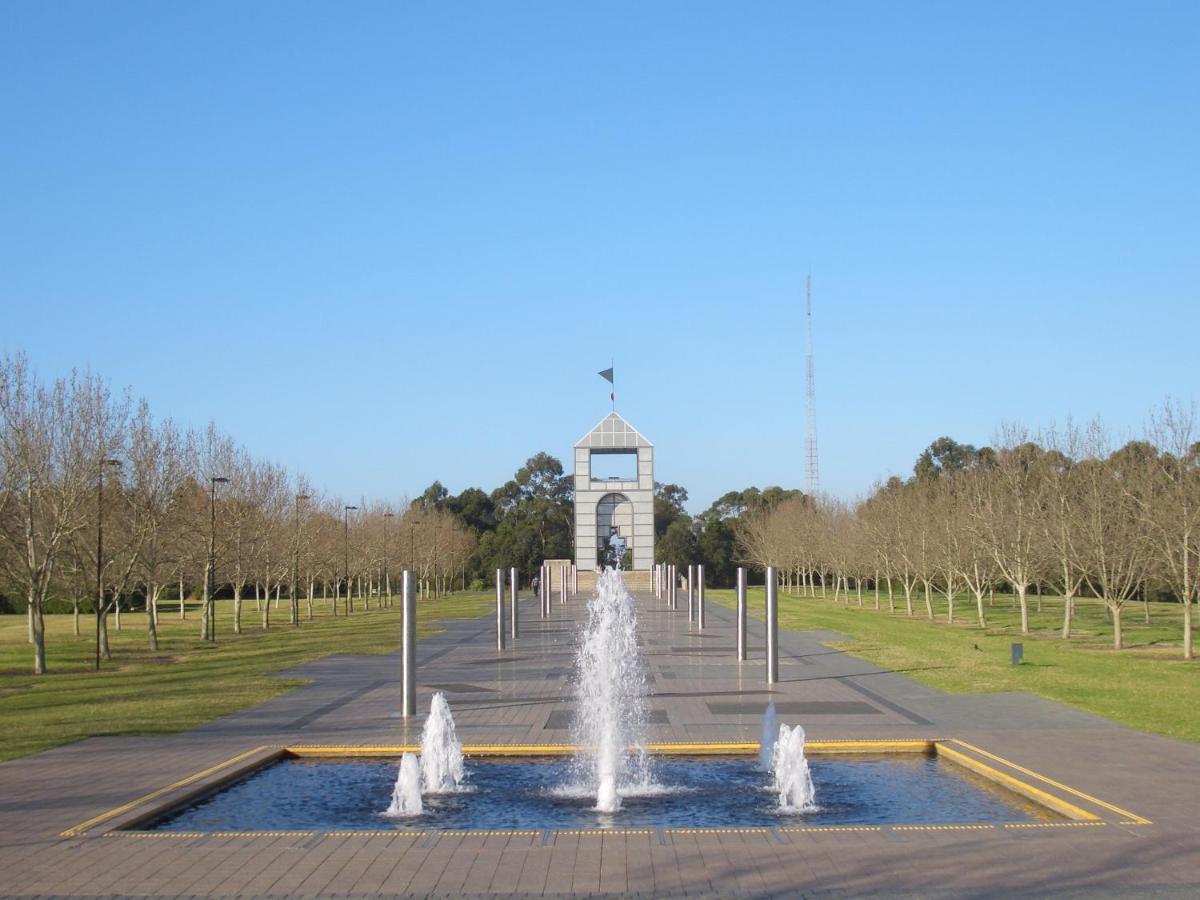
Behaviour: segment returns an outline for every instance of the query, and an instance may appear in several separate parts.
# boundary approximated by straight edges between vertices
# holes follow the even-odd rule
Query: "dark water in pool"
[[[385,816],[398,770],[397,760],[287,760],[271,766],[143,828],[172,831],[309,830],[405,830],[749,827],[909,823],[979,823],[1033,821],[1052,817],[1046,811],[970,775],[926,757],[914,757],[817,759],[811,762],[818,811],[784,816],[776,811],[776,796],[769,791],[769,776],[755,770],[755,760],[659,758],[654,762],[659,789],[644,796],[622,796],[622,810],[613,815],[593,811],[594,797],[573,796],[563,790],[570,777],[568,760],[469,761],[467,793],[425,797],[422,815],[398,820]]]

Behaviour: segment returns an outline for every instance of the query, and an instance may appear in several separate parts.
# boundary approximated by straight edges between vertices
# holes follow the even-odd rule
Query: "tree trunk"
[[[158,595],[161,588],[157,583],[149,583],[147,587],[147,623],[149,646],[152,652],[158,652],[157,617],[157,609]]]
[[[27,642],[31,645],[35,645],[34,605],[31,600],[27,606]]]
[[[47,667],[45,645],[45,625],[41,601],[35,603],[31,598],[29,606],[30,614],[29,618],[32,632],[32,642],[34,650],[34,675],[43,675],[47,673]]]
[[[912,617],[914,613],[912,601],[911,590],[912,585],[908,578],[906,573],[903,583],[905,595],[907,616]]]
[[[255,591],[255,596],[256,612],[261,612],[261,604],[260,585],[256,580],[254,585]]]
[[[314,617],[313,602],[315,588],[314,579],[310,576],[308,579],[307,598],[307,616],[309,621],[312,621]]]
[[[73,632],[75,637],[80,637],[80,604],[78,596],[73,596],[72,600],[73,606]]]
[[[178,582],[179,594],[179,619],[182,621],[186,619],[185,598],[185,590],[183,577],[181,575]]]
[[[121,614],[122,610],[121,605],[121,594],[116,594],[114,599],[115,626],[117,631],[122,631],[122,623]]]
[[[977,613],[979,625],[980,628],[986,628],[986,621],[983,600],[983,590],[975,590],[977,602]]]
[[[879,576],[879,572],[876,570],[874,581],[874,607],[877,612],[881,608],[880,604],[881,600],[880,595]]]
[[[887,595],[889,607],[889,613],[893,615],[895,611],[893,586],[890,574],[887,579]]]
[[[270,626],[271,604],[271,593],[269,581],[266,586],[266,592],[265,601],[261,606],[261,624],[264,631],[269,630]]]
[[[235,580],[233,602],[233,632],[236,634],[242,634],[241,618],[242,610],[242,594],[243,586],[240,582],[240,578]],[[258,592],[256,583],[256,603]]]
[[[98,618],[98,630],[101,658],[106,661],[111,661],[111,654],[107,626],[109,610],[106,605],[101,607],[101,611]]]
[[[1016,591],[1016,600],[1020,609],[1021,633],[1025,635],[1029,635],[1029,614],[1027,593],[1028,585],[1023,583],[1018,585],[1013,585]]]
[[[924,587],[924,597],[927,610],[927,616],[930,621],[934,621],[934,615],[931,597],[931,581],[927,579],[923,581]]]
[[[1071,637],[1075,599],[1073,586],[1068,585],[1064,597],[1064,617],[1062,631],[1062,638],[1065,640]]]
[[[1192,611],[1192,603],[1190,598],[1184,597],[1184,605],[1183,624],[1184,628],[1183,643],[1183,654],[1185,659],[1193,659]]]
[[[1123,649],[1121,614],[1121,606],[1111,606],[1113,620],[1114,636],[1114,649],[1119,650]]]

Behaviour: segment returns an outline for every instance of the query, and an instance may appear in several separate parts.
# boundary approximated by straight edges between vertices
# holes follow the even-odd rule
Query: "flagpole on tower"
[[[610,392],[610,399],[612,403],[613,412],[615,412],[615,392],[614,369],[611,365],[610,367],[597,373],[606,380],[613,386]]]

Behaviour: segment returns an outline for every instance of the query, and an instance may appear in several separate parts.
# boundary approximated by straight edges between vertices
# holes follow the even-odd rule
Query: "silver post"
[[[496,618],[497,640],[497,651],[505,650],[505,625],[504,602],[505,598],[504,575],[504,569],[497,568],[495,572],[496,584]]]
[[[571,575],[572,579],[572,597],[578,596],[578,568],[577,564],[572,564],[572,571]]]
[[[518,638],[519,634],[518,599],[519,579],[518,569],[515,566],[510,569],[510,633],[511,637],[515,642]]]
[[[540,615],[543,619],[547,617],[547,612],[545,599],[546,585],[546,568],[543,564],[539,569],[539,588],[538,595],[540,610]]]
[[[670,579],[669,584],[669,608],[675,611],[678,607],[678,600],[677,596],[678,582],[678,574],[676,566],[673,564],[669,566]]]
[[[696,607],[698,628],[702,631],[705,627],[705,589],[704,568],[703,564],[699,564],[696,571],[697,581]]]
[[[688,621],[691,622],[695,620],[694,596],[693,589],[694,565],[689,564],[687,570],[687,580],[686,585],[688,608]]]
[[[560,593],[559,597],[560,601],[560,605],[564,605],[567,601],[567,588],[566,567],[561,565],[560,565],[559,569],[560,589]]]
[[[778,612],[777,575],[775,567],[766,567],[766,664],[767,684],[774,684],[778,682]]]
[[[746,626],[747,622],[747,570],[743,567],[738,567],[737,572],[737,657],[739,661],[747,660]]]
[[[402,717],[409,718],[416,716],[416,599],[417,589],[415,573],[405,569],[403,573],[402,615]]]

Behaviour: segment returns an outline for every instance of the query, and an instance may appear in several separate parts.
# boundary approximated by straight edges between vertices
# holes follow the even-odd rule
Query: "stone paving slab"
[[[711,606],[705,633],[653,597],[642,596],[638,606],[653,742],[757,741],[762,707],[774,699],[787,721],[802,721],[811,739],[892,738],[957,738],[1152,820],[1153,825],[1042,829],[691,832],[440,834],[275,834],[201,837],[105,836],[103,826],[83,837],[61,838],[62,830],[261,746],[416,744],[423,721],[399,719],[398,656],[331,656],[281,674],[312,679],[312,684],[181,735],[95,738],[0,765],[0,895],[321,896],[867,896],[1200,896],[1200,832],[1193,819],[1200,793],[1200,747],[1131,731],[1095,716],[1025,694],[947,695],[824,645],[840,636],[825,632],[781,633],[781,683],[764,684],[762,622],[750,622],[750,661],[736,662],[731,611]],[[492,618],[455,622],[419,643],[418,709],[426,710],[434,689],[447,692],[464,743],[566,743],[574,707],[570,685],[574,643],[585,614],[582,598],[552,608],[550,620],[541,621],[535,599],[522,602],[520,640],[497,653]]]

